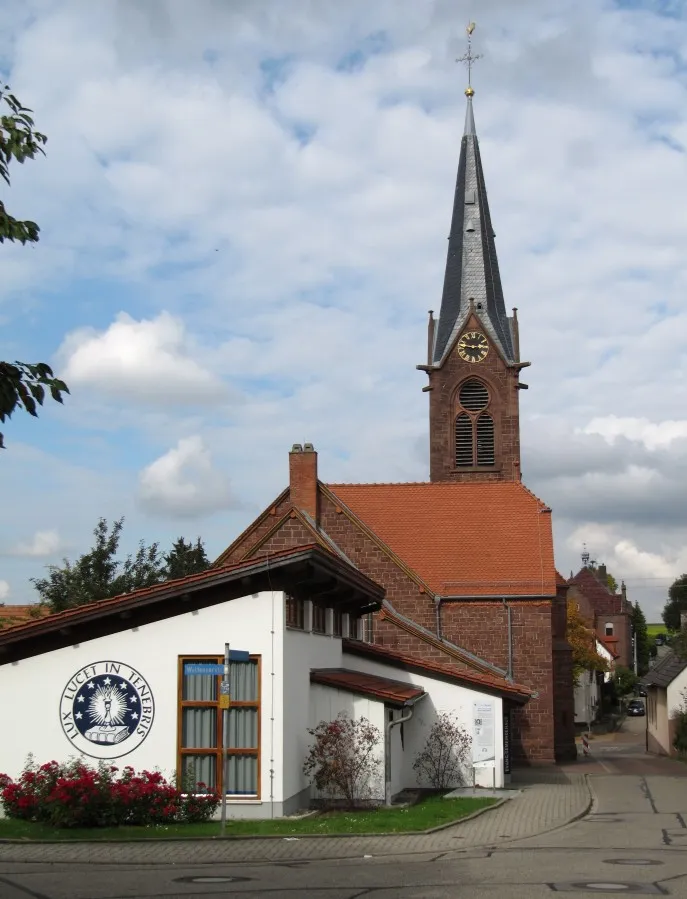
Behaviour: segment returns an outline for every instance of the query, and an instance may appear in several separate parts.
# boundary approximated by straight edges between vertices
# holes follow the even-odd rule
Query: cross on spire
[[[466,96],[470,98],[475,94],[471,84],[471,73],[474,63],[481,58],[481,54],[472,54],[472,35],[476,26],[474,22],[470,22],[466,28],[467,38],[467,52],[455,61],[465,63],[468,70],[468,86],[465,91]]]

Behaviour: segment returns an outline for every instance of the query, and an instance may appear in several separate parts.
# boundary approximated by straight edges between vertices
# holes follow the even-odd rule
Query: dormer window
[[[614,625],[611,623],[606,623],[605,626],[605,636],[608,637],[612,637],[614,634]]]

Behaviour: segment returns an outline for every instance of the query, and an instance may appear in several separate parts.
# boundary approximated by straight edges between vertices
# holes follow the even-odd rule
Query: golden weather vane
[[[455,61],[465,63],[468,70],[468,86],[465,91],[466,96],[470,98],[475,94],[471,84],[471,72],[475,61],[481,58],[481,54],[472,54],[472,35],[476,26],[474,22],[470,22],[466,28],[468,48],[467,46],[467,52],[460,57]]]

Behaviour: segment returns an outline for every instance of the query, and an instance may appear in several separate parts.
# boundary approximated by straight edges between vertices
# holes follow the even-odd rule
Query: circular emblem
[[[154,719],[154,701],[152,692],[147,682],[137,670],[126,664],[114,661],[99,661],[81,668],[72,678],[63,691],[60,702],[60,721],[66,737],[78,752],[99,759],[108,760],[122,757],[136,749],[147,737]]]

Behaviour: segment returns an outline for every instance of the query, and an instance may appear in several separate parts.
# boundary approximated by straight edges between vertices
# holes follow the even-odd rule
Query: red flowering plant
[[[87,828],[126,825],[151,826],[174,823],[203,822],[212,817],[220,802],[219,793],[199,783],[194,786],[194,793],[184,793],[166,780],[160,772],[147,770],[137,773],[129,765],[120,772],[117,767],[102,763],[95,769],[79,759],[63,763],[52,761],[37,768],[30,757],[17,782],[0,773],[0,801],[7,817],[41,822],[63,828],[78,827]]]
[[[380,743],[381,732],[365,718],[352,719],[342,711],[333,721],[322,721],[313,729],[307,731],[314,739],[303,767],[304,774],[309,778],[319,792],[329,799],[343,801],[352,808],[366,804],[370,799],[381,764],[381,758],[374,752]]]

